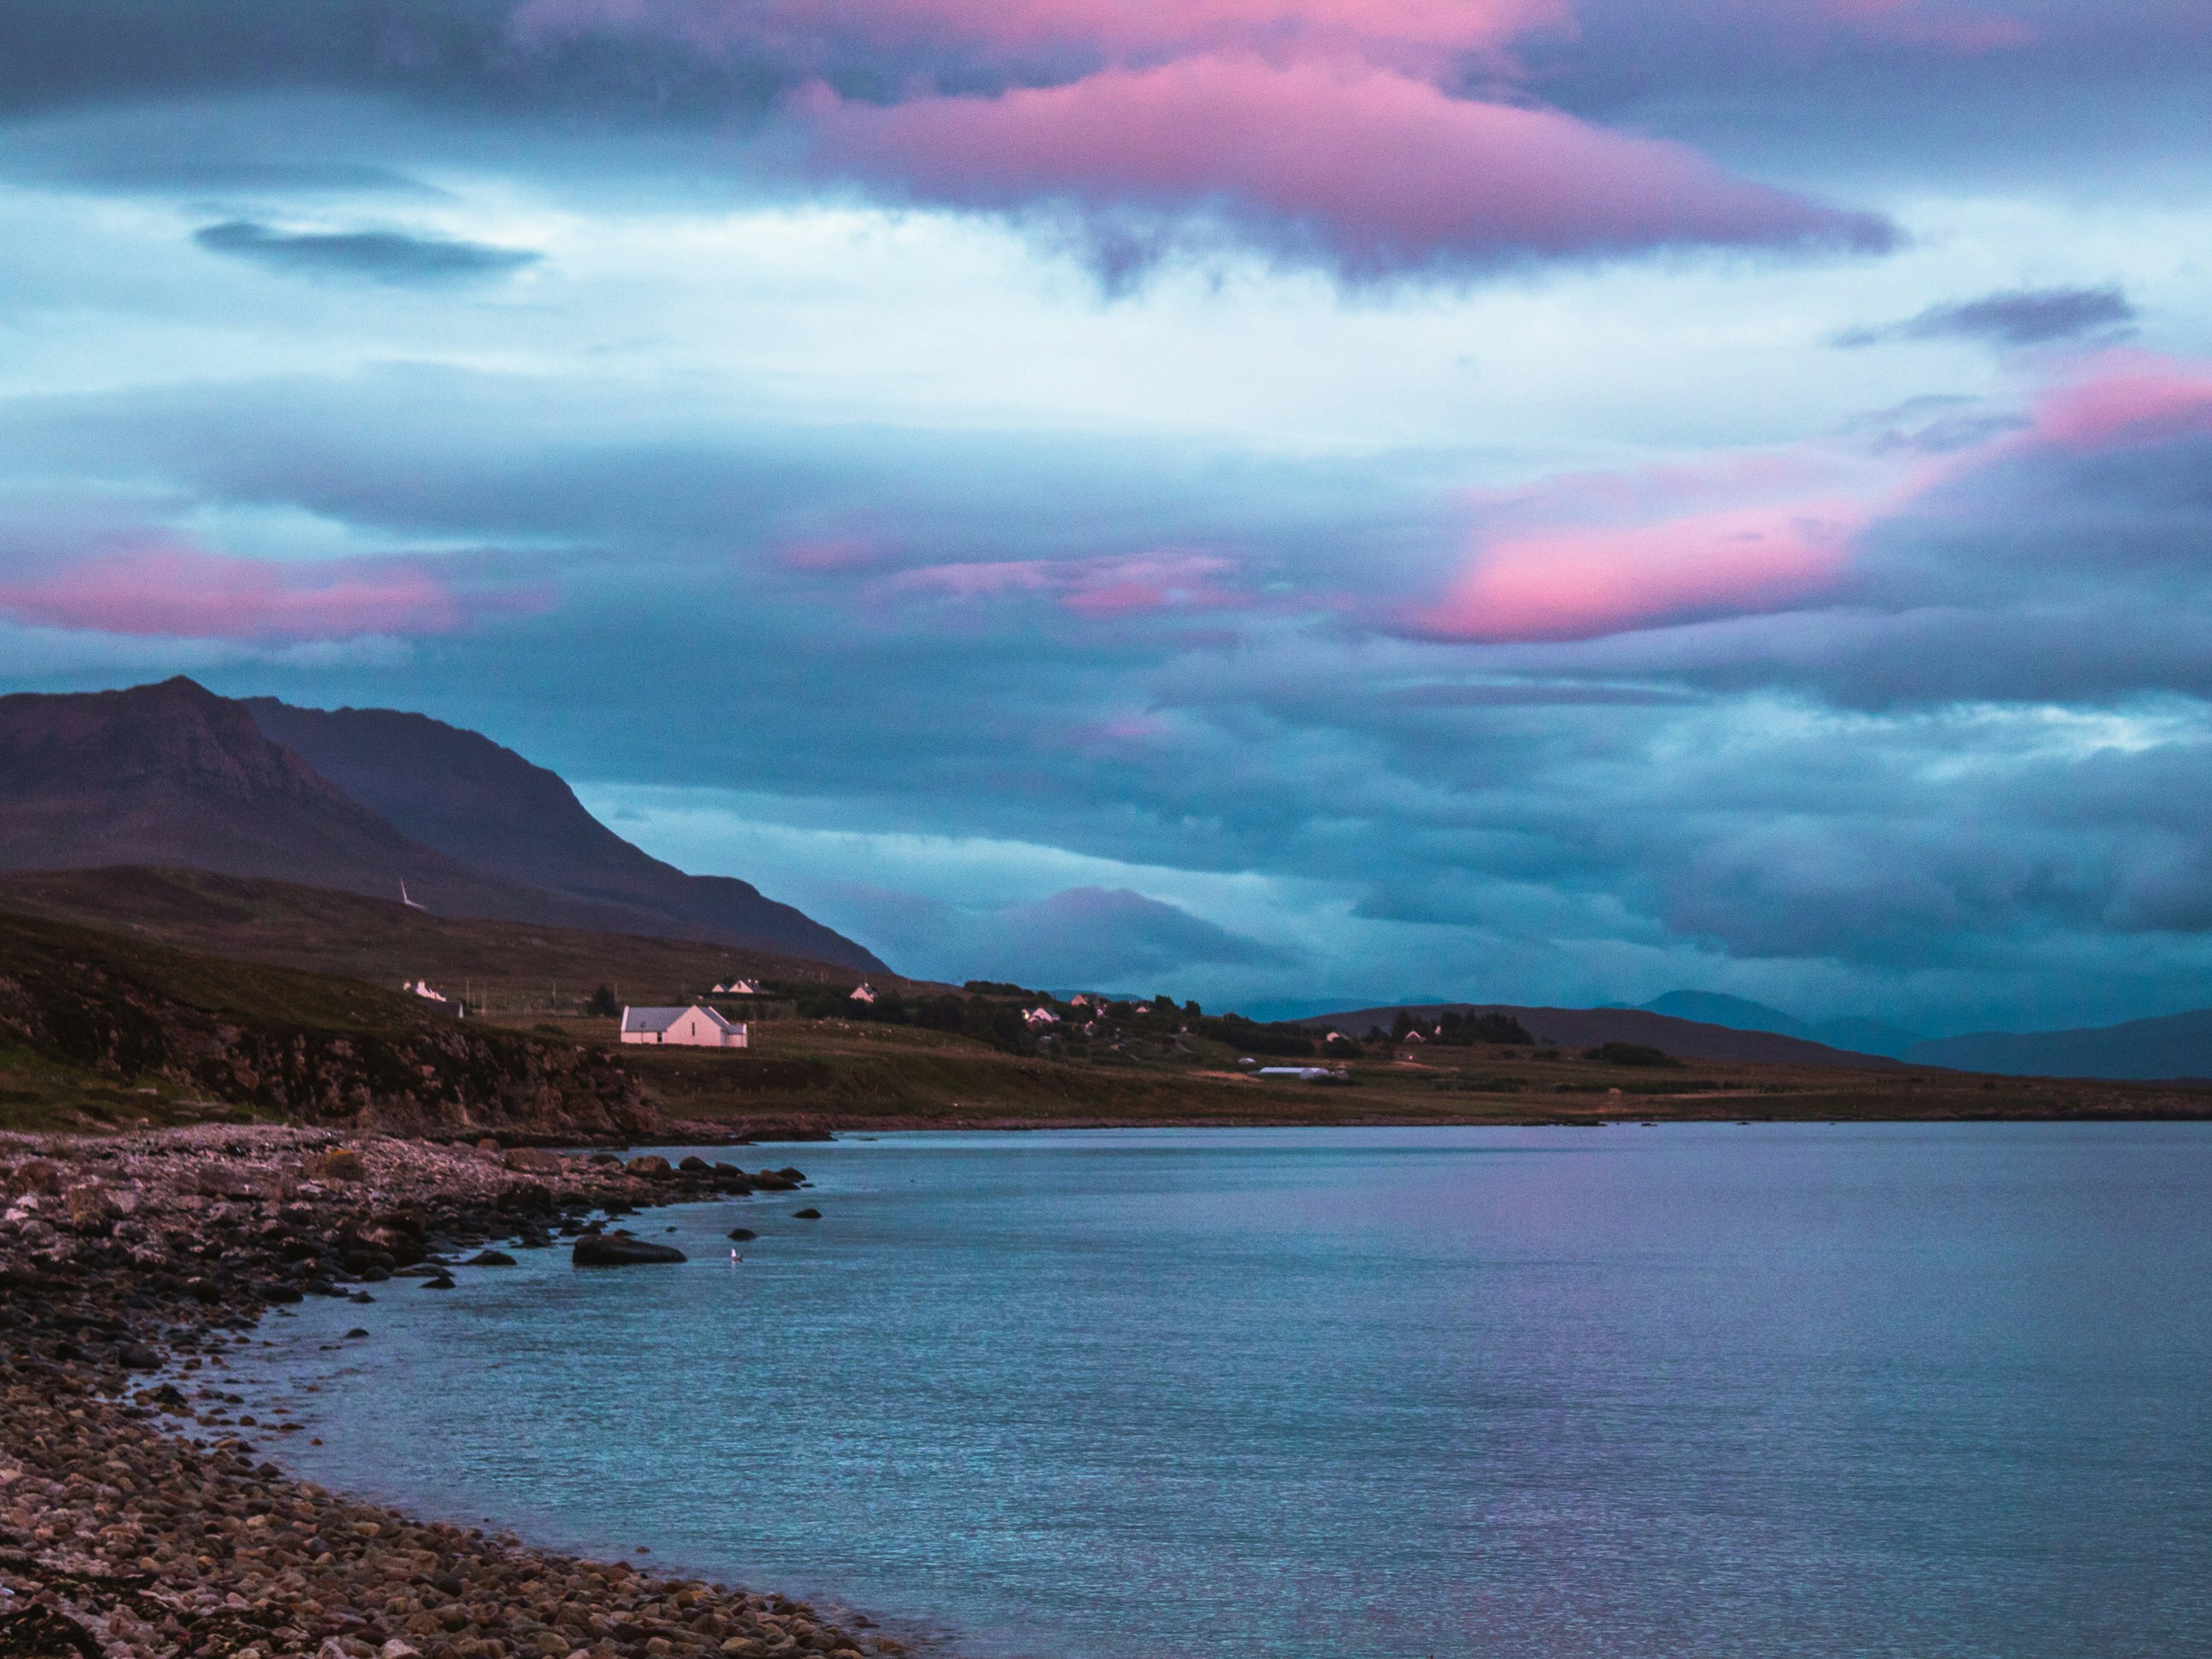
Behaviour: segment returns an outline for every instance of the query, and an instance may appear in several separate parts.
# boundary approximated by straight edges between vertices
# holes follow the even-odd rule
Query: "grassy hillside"
[[[1238,1067],[1236,1050],[1198,1038],[1134,1045],[1109,1058],[1057,1059],[1005,1054],[975,1039],[912,1027],[796,1020],[754,1026],[744,1052],[623,1047],[621,1056],[664,1113],[734,1129],[804,1124],[815,1129],[1156,1124],[1576,1122],[1705,1119],[1928,1119],[2212,1116],[2212,1091],[1885,1071],[1688,1061],[1676,1066],[1492,1045],[1425,1048],[1414,1058],[1370,1056],[1344,1063],[1345,1079],[1322,1083],[1257,1076]],[[583,1042],[615,1042],[613,1021],[565,1020],[557,1027]]]
[[[160,945],[32,918],[0,915],[0,1121],[11,1127],[82,1127],[244,1113],[298,1121],[451,1133],[487,1129],[544,1134],[614,1134],[649,1124],[635,1079],[602,1050],[461,1021],[421,1000],[346,978],[186,954]]]
[[[122,866],[104,869],[0,874],[0,911],[42,917],[198,954],[339,975],[393,988],[422,977],[458,998],[465,988],[494,1007],[528,1012],[575,1000],[605,983],[629,1003],[652,1003],[692,996],[717,982],[740,976],[852,986],[860,977],[850,969],[696,941],[570,931],[528,924],[447,917],[337,890],[191,871]],[[878,984],[906,985],[896,977],[876,976]]]

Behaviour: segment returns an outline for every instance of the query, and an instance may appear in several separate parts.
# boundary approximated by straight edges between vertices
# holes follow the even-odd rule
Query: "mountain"
[[[1980,1033],[1917,1042],[1905,1056],[1911,1062],[2011,1075],[2033,1075],[2135,1080],[2212,1078],[2212,1009],[2201,1009],[2166,1017],[2138,1020],[2110,1026],[2021,1034]]]
[[[1759,1002],[1725,994],[1676,989],[1641,1005],[1642,1009],[1669,1017],[1748,1031],[1761,1031],[1797,1036],[1808,1035],[1804,1023],[1782,1011]]]
[[[0,870],[77,870],[118,865],[180,866],[241,878],[264,878],[394,900],[402,893],[440,915],[500,919],[591,931],[675,934],[877,971],[882,965],[867,951],[740,883],[704,879],[701,909],[687,915],[672,902],[692,878],[658,864],[592,822],[554,778],[567,806],[635,862],[676,878],[660,889],[671,902],[654,908],[627,896],[556,890],[456,855],[400,827],[264,730],[254,711],[181,678],[125,690],[60,696],[25,694],[0,697]],[[504,831],[527,842],[537,796],[509,804]],[[538,840],[578,841],[574,823],[559,816]],[[481,738],[475,744],[529,773],[538,771]],[[417,750],[417,763],[435,771],[438,757]]]
[[[707,939],[872,971],[889,971],[874,955],[791,907],[769,899],[742,879],[686,874],[620,838],[589,814],[561,777],[481,735],[415,714],[380,709],[314,710],[257,697],[242,702],[264,734],[303,757],[318,773],[415,840],[470,867],[617,914],[627,931]]]
[[[0,869],[63,869],[137,861],[185,866],[230,874],[260,875],[397,898],[403,879],[412,895],[444,910],[522,916],[532,896],[465,867],[408,837],[263,735],[245,708],[181,678],[127,690],[63,696],[22,695],[0,697]]]
[[[1566,1047],[1593,1047],[1613,1041],[1658,1048],[1671,1055],[1743,1063],[1832,1066],[1881,1070],[1900,1069],[1900,1061],[1888,1057],[1844,1051],[1797,1037],[1688,1020],[1638,1008],[1565,1009],[1504,1005],[1443,1004],[1401,1005],[1338,1012],[1297,1022],[1316,1030],[1336,1027],[1357,1035],[1376,1025],[1388,1030],[1401,1007],[1418,1018],[1450,1012],[1506,1014],[1541,1040]]]
[[[1646,1010],[1669,1016],[1748,1031],[1761,1031],[1794,1036],[1842,1050],[1899,1057],[1923,1039],[1921,1034],[1871,1018],[1850,1016],[1820,1022],[1806,1022],[1768,1005],[1725,994],[1677,989],[1640,1006]]]
[[[1882,1021],[1860,1017],[1845,1017],[1814,1024],[1807,1028],[1808,1036],[1833,1047],[1899,1058],[1908,1058],[1914,1047],[1927,1040],[1923,1034]]]

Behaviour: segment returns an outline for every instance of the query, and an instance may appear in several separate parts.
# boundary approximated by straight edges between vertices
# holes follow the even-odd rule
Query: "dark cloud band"
[[[229,221],[205,227],[194,233],[193,240],[207,250],[298,274],[347,277],[389,285],[437,285],[497,277],[535,264],[543,257],[534,252],[396,232],[284,233],[249,221]]]

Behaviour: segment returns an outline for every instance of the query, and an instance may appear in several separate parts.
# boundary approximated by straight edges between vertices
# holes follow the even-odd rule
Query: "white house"
[[[747,979],[736,979],[726,984],[718,983],[712,988],[712,994],[721,994],[754,996],[761,994],[761,987],[757,981]]]
[[[420,998],[438,1002],[444,1002],[449,1000],[445,995],[428,986],[426,980],[419,979],[414,982],[404,985],[403,988]]]
[[[872,1005],[878,999],[878,994],[871,985],[862,982],[850,994],[850,1000],[861,1004]]]
[[[620,1032],[622,1042],[744,1048],[749,1046],[746,1024],[730,1021],[711,1008],[696,1004],[687,1006],[624,1007]]]
[[[1033,1027],[1060,1023],[1060,1018],[1051,1008],[1041,1006],[1028,1011],[1024,1015],[1025,1023]]]

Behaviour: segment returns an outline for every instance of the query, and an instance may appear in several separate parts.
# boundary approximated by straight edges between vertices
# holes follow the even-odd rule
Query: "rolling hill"
[[[1336,1012],[1297,1022],[1310,1030],[1321,1030],[1334,1027],[1358,1036],[1374,1025],[1388,1030],[1401,1007],[1419,1018],[1450,1012],[1506,1014],[1518,1020],[1534,1036],[1565,1047],[1583,1048],[1616,1041],[1656,1048],[1672,1055],[1744,1063],[1842,1067],[1882,1070],[1902,1069],[1904,1062],[1885,1056],[1846,1051],[1793,1036],[1680,1018],[1638,1008],[1570,1009],[1504,1005],[1447,1004],[1395,1005]]]
[[[1923,1041],[1922,1034],[1869,1018],[1846,1017],[1816,1022],[1802,1021],[1778,1008],[1747,999],[1721,993],[1680,990],[1668,993],[1641,1006],[1646,1010],[1680,1018],[1743,1030],[1763,1031],[1794,1036],[1840,1049],[1902,1058],[1915,1043]]]
[[[2166,1017],[2127,1022],[2112,1026],[2019,1034],[1977,1033],[1920,1042],[1907,1052],[1911,1061],[2014,1076],[2046,1076],[2125,1080],[2156,1080],[2212,1078],[2212,1009],[2200,1009]]]
[[[2024,1033],[1983,1032],[1929,1039],[1881,1022],[1849,1018],[1806,1023],[1766,1005],[1723,994],[1677,991],[1644,1005],[1645,1010],[1746,1031],[1785,1034],[1895,1058],[1909,1064],[2003,1075],[2149,1081],[2212,1079],[2212,1009],[2099,1027]]]

